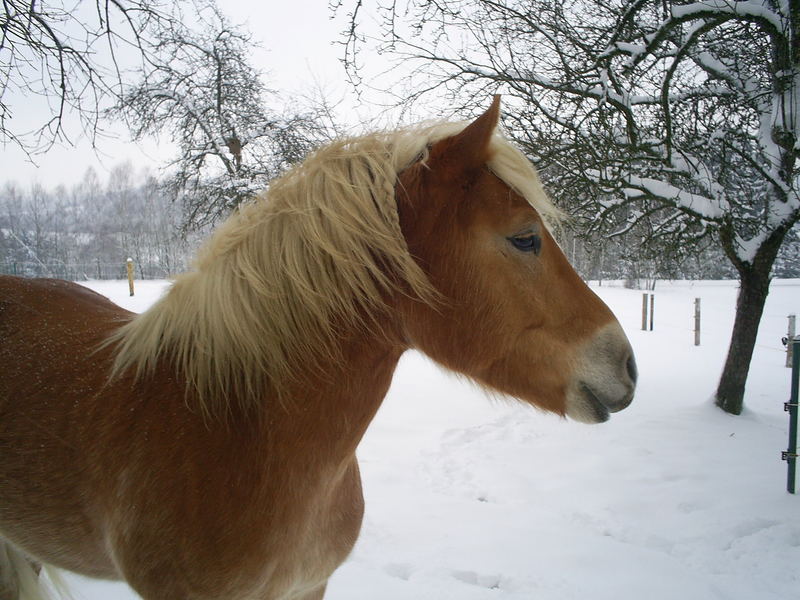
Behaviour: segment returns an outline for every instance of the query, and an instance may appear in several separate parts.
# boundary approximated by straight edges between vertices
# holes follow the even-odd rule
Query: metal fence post
[[[800,378],[800,337],[796,337],[789,341],[789,345],[793,347],[792,368],[790,390],[790,401],[784,404],[784,410],[788,412],[790,417],[789,438],[787,451],[782,452],[782,459],[787,461],[787,492],[795,494],[796,465],[797,459],[798,405],[798,381]]]
[[[793,313],[788,316],[788,328],[786,340],[786,368],[792,367],[793,345],[791,342],[795,337],[796,333],[796,317]]]

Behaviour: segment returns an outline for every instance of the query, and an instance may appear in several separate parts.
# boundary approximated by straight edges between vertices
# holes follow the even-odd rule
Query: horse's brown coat
[[[70,282],[0,278],[0,545],[39,561],[94,576],[125,579],[145,600],[321,599],[328,577],[349,553],[359,533],[363,504],[355,450],[387,391],[400,354],[412,347],[489,387],[562,415],[575,413],[592,421],[600,399],[626,406],[632,394],[630,347],[618,331],[613,316],[571,269],[532,204],[486,168],[499,107],[495,105],[459,135],[434,143],[425,162],[408,167],[397,180],[397,214],[407,248],[438,295],[436,303],[415,294],[394,271],[386,274],[394,285],[381,287],[382,303],[358,305],[362,324],[353,326],[352,315],[335,318],[330,330],[337,332],[336,359],[308,371],[296,364],[298,375],[280,383],[280,404],[275,383],[267,379],[256,402],[232,402],[224,418],[211,418],[193,398],[193,389],[166,351],[137,378],[131,368],[109,381],[115,347],[102,344],[134,316],[96,294]],[[603,333],[602,377],[580,374],[598,331]],[[542,239],[542,255],[518,252],[507,240],[523,231],[535,231]],[[14,572],[0,573],[1,600],[16,600]],[[593,391],[588,400],[582,393],[587,380]]]
[[[75,374],[77,342],[100,342],[131,315],[85,288],[68,282],[1,277],[0,360],[5,367],[0,390],[0,439],[4,440],[0,472],[1,489],[0,520],[4,536],[40,560],[92,576],[125,579],[145,598],[238,598],[260,593],[263,598],[283,597],[284,593],[323,585],[330,573],[345,558],[357,536],[363,506],[354,450],[389,383],[399,352],[374,353],[362,344],[349,344],[348,353],[365,357],[348,363],[335,383],[310,380],[296,395],[309,398],[309,404],[292,412],[272,411],[263,419],[243,418],[209,425],[200,414],[187,410],[183,390],[167,366],[140,383],[124,377],[100,388],[97,376],[108,371],[110,349],[81,360],[82,373]],[[19,348],[23,345],[38,358],[33,362],[23,360]],[[28,328],[35,323],[39,335],[32,336]],[[24,321],[24,332],[12,325]]]

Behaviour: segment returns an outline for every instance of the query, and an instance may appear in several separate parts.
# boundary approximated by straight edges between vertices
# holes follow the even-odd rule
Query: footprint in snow
[[[758,535],[765,531],[780,525],[782,524],[778,521],[762,518],[756,518],[747,520],[734,526],[731,531],[735,538],[744,538]]]
[[[464,583],[488,589],[501,589],[501,577],[498,575],[482,575],[472,571],[453,571],[452,576],[456,579]]]
[[[409,580],[412,574],[412,568],[410,564],[404,563],[391,563],[384,566],[384,572],[391,576],[405,581]]]

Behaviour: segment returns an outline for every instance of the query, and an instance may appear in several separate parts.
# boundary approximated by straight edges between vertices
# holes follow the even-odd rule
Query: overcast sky
[[[284,2],[244,2],[232,0],[218,0],[219,5],[235,24],[244,24],[263,47],[253,49],[252,64],[267,74],[266,82],[268,87],[281,92],[286,97],[309,90],[315,80],[334,97],[345,97],[349,92],[343,68],[339,61],[342,54],[341,47],[333,44],[343,27],[342,20],[331,21],[327,0],[291,0]],[[155,165],[169,155],[168,142],[151,140],[138,145],[128,141],[124,130],[119,130],[119,141],[102,141],[101,156],[94,152],[86,139],[78,140],[76,147],[54,147],[45,155],[36,157],[38,165],[31,164],[22,152],[10,145],[1,149],[0,182],[14,180],[23,185],[36,181],[50,187],[60,183],[70,185],[79,181],[88,167],[93,166],[103,179],[110,168],[129,158],[136,166]]]

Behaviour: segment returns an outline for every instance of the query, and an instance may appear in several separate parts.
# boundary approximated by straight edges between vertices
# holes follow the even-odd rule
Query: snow
[[[355,550],[330,581],[326,600],[529,600],[610,599],[687,600],[785,600],[798,597],[800,586],[800,497],[785,492],[786,465],[779,458],[787,443],[788,420],[782,408],[789,395],[789,375],[780,339],[786,333],[787,315],[800,309],[800,280],[779,280],[772,283],[751,368],[744,415],[735,418],[720,411],[710,401],[727,349],[735,307],[736,282],[659,282],[655,291],[655,331],[640,331],[642,292],[604,284],[593,289],[614,309],[635,347],[641,381],[633,405],[603,425],[589,426],[565,421],[511,402],[490,400],[466,381],[444,373],[419,354],[407,353],[401,362],[387,398],[359,448],[366,503],[363,531]],[[131,310],[143,310],[161,294],[164,282],[137,281],[135,297],[128,297],[127,281],[86,283]],[[129,600],[137,598],[125,585],[68,576],[77,600]],[[702,344],[694,347],[692,330],[694,297],[702,298]]]

